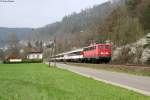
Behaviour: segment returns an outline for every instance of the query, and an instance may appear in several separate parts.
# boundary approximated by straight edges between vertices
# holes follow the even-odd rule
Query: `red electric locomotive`
[[[111,44],[94,44],[96,45],[92,45],[84,48],[83,50],[83,54],[84,62],[87,62],[100,63],[104,62],[107,63],[111,60]]]

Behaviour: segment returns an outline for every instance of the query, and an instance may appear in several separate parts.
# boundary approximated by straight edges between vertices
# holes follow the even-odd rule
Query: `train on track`
[[[98,63],[108,63],[111,59],[111,49],[112,45],[110,44],[93,44],[95,45],[90,45],[90,46],[74,50],[62,53],[56,55],[51,57],[52,62],[53,61],[62,62],[79,62],[84,63],[82,62]]]

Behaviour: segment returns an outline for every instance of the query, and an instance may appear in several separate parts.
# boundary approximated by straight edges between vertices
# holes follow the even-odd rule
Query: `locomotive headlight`
[[[99,53],[102,54],[102,55],[106,53],[104,52]]]
[[[110,54],[107,52],[102,52],[100,53],[101,55],[106,54]]]
[[[109,54],[107,51],[105,54]]]

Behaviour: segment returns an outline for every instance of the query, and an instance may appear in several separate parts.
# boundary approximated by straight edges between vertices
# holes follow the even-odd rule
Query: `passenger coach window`
[[[95,50],[96,48],[96,46],[94,46],[90,48],[92,49],[90,50]]]
[[[76,53],[72,53],[75,55],[80,55],[80,52],[74,52]]]
[[[88,48],[85,48],[84,51],[88,51]]]

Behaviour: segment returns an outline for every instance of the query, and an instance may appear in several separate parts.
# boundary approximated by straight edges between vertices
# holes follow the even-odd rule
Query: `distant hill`
[[[53,23],[50,24],[42,27],[43,28],[38,28],[33,30],[29,28],[0,28],[0,41],[6,42],[5,41],[6,37],[7,39],[8,34],[12,33],[12,32],[17,34],[18,38],[21,40],[27,40],[28,38],[29,37],[31,41],[41,40],[45,41],[52,40],[55,35],[59,40],[58,42],[63,48],[67,48],[66,47],[62,45],[66,45],[68,50],[69,49],[72,48],[71,45],[74,45],[76,47],[84,46],[89,44],[92,38],[92,36],[95,36],[91,33],[96,32],[97,28],[100,24],[103,24],[104,19],[111,14],[112,10],[112,4],[109,2],[105,2],[105,3],[98,5],[93,6],[92,8],[88,8],[84,10],[83,10],[79,13],[77,13],[75,12],[67,16],[62,17],[62,21]],[[76,39],[79,39],[79,37],[84,39],[80,40],[79,43],[75,43]],[[80,33],[81,33],[86,36],[84,36],[82,37]],[[68,44],[69,42],[66,41],[71,41],[70,42],[70,44]],[[88,42],[89,43],[84,43],[84,42]],[[61,47],[59,48],[63,50]],[[65,41],[67,42],[66,44]]]
[[[10,28],[0,27],[0,47],[4,46],[4,44],[5,44],[7,40],[6,39],[8,38],[9,34],[14,33],[16,33],[18,39],[21,40],[27,39],[28,35],[29,34],[33,31],[32,30],[31,28]]]

